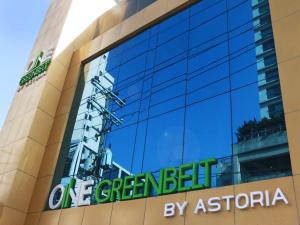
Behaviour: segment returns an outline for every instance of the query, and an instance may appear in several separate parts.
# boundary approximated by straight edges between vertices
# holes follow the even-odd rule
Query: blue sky
[[[28,58],[45,15],[51,0],[28,0],[24,1],[16,0],[0,0],[0,47],[1,51],[0,56],[1,79],[0,86],[0,129],[2,126],[17,88],[19,80],[26,65]]]

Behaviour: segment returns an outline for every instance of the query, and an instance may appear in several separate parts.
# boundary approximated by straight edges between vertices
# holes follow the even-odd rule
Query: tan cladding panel
[[[46,50],[48,49],[56,46],[58,42],[68,11],[72,2],[72,0],[63,0],[65,1],[57,0],[52,0],[44,20],[34,44],[31,54],[29,58],[29,61],[35,58],[38,53],[42,50],[48,51]]]
[[[298,11],[300,11],[300,2],[297,0],[269,0],[270,7],[273,21],[276,21],[283,18],[288,16]]]
[[[287,127],[287,131],[289,143],[289,148],[293,174],[300,174],[300,163],[299,165],[300,153],[299,151],[300,147],[299,137],[300,129],[300,100],[300,91],[299,87],[300,79],[299,72],[300,74],[300,47],[299,43],[300,37],[300,1],[292,0],[280,1],[282,0],[270,0],[270,7],[273,26],[273,32],[278,63],[279,72],[282,94],[284,108]]]
[[[260,182],[248,183],[235,186],[235,194],[240,193],[246,193],[258,191],[268,190],[270,193],[270,200],[272,203],[272,194],[274,194],[275,190],[279,187],[288,199],[288,205],[286,205],[282,202],[281,202],[275,206],[273,206],[266,208],[262,208],[256,204],[253,208],[242,210],[237,209],[235,213],[235,225],[251,225],[255,224],[270,225],[287,225],[298,224],[297,205],[295,197],[295,193],[293,181],[293,177],[287,177],[285,178],[273,179]]]
[[[26,217],[26,214],[17,210],[7,207],[6,207],[1,208],[1,209],[0,225],[23,225]]]
[[[289,113],[285,115],[286,122],[288,133],[289,150],[290,154],[291,161],[293,174],[296,175],[300,175],[300,165],[299,161],[300,157],[300,140],[299,136],[300,132],[300,111],[296,111],[296,112]]]
[[[294,176],[294,179],[295,193],[297,204],[298,210],[299,222],[300,220],[300,175],[296,175],[298,176]]]
[[[274,37],[278,62],[281,63],[288,60],[300,55],[300,47],[299,43],[300,35],[300,10],[295,13],[282,18],[277,21],[274,21],[273,26]]]
[[[194,210],[187,210],[186,218],[185,220],[187,225],[200,225],[205,224],[209,225],[213,224],[232,225],[234,224],[234,210],[228,211],[224,211],[226,210],[216,213],[209,213],[205,215],[195,215],[193,211]],[[194,207],[197,203],[200,197],[202,198],[206,203],[209,198],[219,196],[234,195],[234,188],[233,186],[230,186],[221,188],[213,189],[207,189],[207,190],[191,192],[187,193],[187,198],[185,199],[189,202],[189,206],[190,206]],[[222,208],[226,208],[227,207],[225,202],[222,202]],[[233,201],[230,204],[230,208],[233,209],[234,205]]]
[[[227,225],[251,225],[255,224],[270,225],[298,225],[297,206],[300,202],[300,177],[287,177],[244,184],[213,189],[202,190],[143,199],[112,203],[53,211],[42,212],[41,215],[31,214],[29,219],[36,221],[36,217],[40,217],[39,223],[35,222],[33,225],[112,225],[116,224],[121,225],[181,225],[214,225],[218,224]],[[270,200],[272,203],[272,196],[275,192],[277,188],[280,188],[289,201],[287,205],[281,201],[274,206],[266,207],[262,207],[258,204],[245,209],[234,209],[234,200],[230,200],[230,210],[226,211],[227,203],[222,200],[222,210],[219,212],[209,212],[203,213],[202,211],[197,214],[193,213],[199,199],[202,199],[207,208],[207,200],[212,197],[218,197],[232,195],[236,196],[241,193],[245,193],[250,195],[250,192],[269,190],[270,196]],[[185,201],[189,202],[184,211],[184,215],[180,216],[177,208],[176,215],[168,218],[164,217],[164,207],[166,203],[182,203]]]

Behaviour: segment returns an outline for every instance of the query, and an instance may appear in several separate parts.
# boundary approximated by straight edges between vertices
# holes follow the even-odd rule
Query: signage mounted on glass
[[[34,60],[30,62],[26,71],[25,75],[23,75],[19,83],[19,87],[18,91],[20,91],[23,87],[28,85],[32,83],[34,81],[40,78],[45,75],[51,63],[52,56],[53,56],[54,51],[53,47],[46,52],[46,55],[42,50],[35,59],[36,60]]]
[[[157,179],[151,172],[127,176],[122,179],[118,178],[111,180],[101,180],[96,186],[94,180],[81,181],[79,188],[75,188],[76,182],[75,178],[71,178],[69,183],[66,187],[61,184],[54,187],[49,197],[49,205],[50,209],[67,208],[71,207],[72,203],[76,206],[91,205],[91,198],[95,199],[97,203],[103,203],[128,200],[149,197],[154,192],[158,195],[162,195],[193,190],[197,190],[209,188],[211,187],[211,176],[212,166],[217,164],[217,160],[214,158],[211,159],[203,160],[198,163],[193,163],[181,165],[177,168],[173,167],[159,170],[159,176]],[[199,174],[200,168],[204,173],[204,180],[201,184],[199,180]]]

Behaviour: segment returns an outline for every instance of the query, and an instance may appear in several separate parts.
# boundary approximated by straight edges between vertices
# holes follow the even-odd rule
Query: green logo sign
[[[66,187],[61,184],[55,186],[50,195],[49,200],[49,207],[52,209],[63,208],[67,208],[71,207],[72,202],[77,206],[90,205],[93,190],[95,190],[93,196],[97,203],[102,203],[142,198],[148,197],[152,194],[161,195],[210,188],[211,186],[211,166],[217,164],[217,159],[213,158],[194,163],[186,164],[177,167],[179,168],[172,167],[160,170],[158,177],[151,173],[143,173],[135,175],[127,176],[122,179],[118,178],[111,180],[101,180],[94,188],[94,180],[80,181],[80,185],[76,185],[76,180],[72,177],[69,183]],[[203,170],[205,176],[202,184],[199,180],[199,170]]]
[[[52,49],[48,51],[46,57],[44,57],[44,52],[42,51],[40,52],[34,61],[30,63],[27,73],[22,77],[19,83],[19,84],[21,87],[33,80],[35,78],[39,76],[47,71],[51,63],[51,59],[53,51],[53,49]]]

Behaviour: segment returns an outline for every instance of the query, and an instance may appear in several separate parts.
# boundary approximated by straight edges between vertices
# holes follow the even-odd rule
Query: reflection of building
[[[84,89],[81,102],[79,108],[77,115],[71,140],[68,158],[68,164],[65,168],[65,176],[74,176],[78,178],[89,176],[96,175],[94,169],[97,162],[97,157],[101,152],[101,138],[98,134],[104,126],[105,121],[105,117],[103,110],[106,106],[109,97],[103,94],[91,81],[91,80],[96,78],[101,85],[102,89],[112,90],[114,78],[107,73],[98,76],[92,73],[86,78],[88,81]],[[105,68],[106,64],[104,62],[101,66]],[[89,66],[93,68],[93,62]]]
[[[127,170],[115,162],[113,162],[111,168],[103,169],[101,171],[101,179],[106,179],[113,180],[115,178],[124,178],[126,176],[130,175],[131,173]]]
[[[291,163],[287,162],[285,129],[243,133],[232,148],[231,140],[237,127],[255,117],[258,124],[262,118],[271,119],[271,110],[260,113],[257,78],[252,21],[251,0],[189,0],[121,0],[119,5],[102,18],[90,20],[86,32],[82,33],[62,54],[55,52],[51,66],[44,77],[16,94],[7,120],[0,133],[0,225],[43,225],[47,224],[58,225],[80,224],[143,225],[192,224],[215,224],[220,221],[231,225],[235,224],[292,225],[299,224],[300,179],[299,152],[300,113],[297,98],[300,94],[297,81],[300,62],[296,55],[300,54],[298,45],[300,1],[270,1],[271,12],[276,25],[274,29],[278,58],[282,59],[279,65],[285,109],[288,124],[287,131],[290,142]],[[127,102],[123,109],[116,111],[118,116],[124,115],[124,126],[113,128],[105,141],[105,148],[112,144],[105,157],[103,173],[99,168],[101,177],[111,179],[124,176],[128,172],[136,174],[154,171],[157,182],[161,169],[180,166],[180,162],[190,163],[211,157],[218,158],[221,175],[215,180],[215,166],[212,172],[212,183],[220,186],[232,183],[233,177],[238,182],[257,181],[217,189],[197,190],[187,193],[178,193],[146,199],[142,199],[68,209],[60,209],[49,212],[47,207],[50,193],[57,184],[68,182],[62,177],[69,177],[69,169],[62,175],[70,148],[72,148],[68,164],[70,168],[81,138],[71,140],[84,86],[89,84],[88,80],[100,75],[99,66],[89,62],[103,59],[103,53],[108,51],[111,65],[105,67],[114,80],[113,86]],[[72,28],[80,33],[83,21],[98,10],[90,4],[104,4],[112,1],[53,0],[35,48],[33,56],[41,50],[56,47],[54,36],[61,37],[59,27],[67,34],[63,18],[74,12],[78,20],[72,23]],[[256,204],[251,208],[241,209],[226,210],[226,200],[222,199],[220,212],[206,211],[197,215],[192,212],[199,198],[203,198],[206,209],[216,209],[216,204],[207,204],[206,197],[236,196],[240,193],[240,206],[247,203],[244,193],[248,195],[250,191],[270,193],[270,206]],[[91,178],[94,171],[90,170],[94,158],[99,157],[101,139],[94,142],[97,148],[93,149],[91,140],[102,131],[92,129],[93,121],[85,121],[91,130],[77,132],[89,137],[77,164],[79,168],[76,176]],[[177,207],[175,217],[167,219],[162,215],[165,201],[182,204],[185,198],[191,203],[181,217]],[[289,201],[288,206],[281,202],[275,206],[271,204],[276,188],[281,188]],[[64,6],[68,2],[82,2],[85,7],[75,12],[73,7]],[[165,137],[167,141],[159,141],[173,127],[177,135],[173,138]],[[286,177],[286,172],[277,166],[292,166],[293,176]],[[244,36],[245,27],[238,27],[244,21],[251,30]],[[252,68],[235,73],[236,69],[250,64]],[[134,14],[141,5],[154,2],[138,13]],[[229,75],[236,79],[231,91],[229,77],[222,78]],[[204,170],[199,170],[200,181],[204,180]],[[228,60],[228,50],[236,55]],[[259,200],[259,196],[249,196],[249,200]],[[199,69],[196,76],[189,66]],[[243,49],[251,45],[250,55]],[[227,69],[232,65],[231,74],[227,74]],[[230,199],[231,205],[236,205],[235,199]],[[112,157],[112,168],[107,166]],[[236,172],[237,176],[232,176],[233,167]],[[156,67],[157,58],[162,64]],[[235,95],[230,102],[230,92]],[[233,38],[227,41],[228,34]],[[235,53],[234,48],[242,49]],[[234,159],[231,153],[238,154]],[[219,202],[214,198],[211,203]],[[219,62],[225,64],[219,68]],[[136,93],[138,97],[129,97]],[[79,122],[75,126],[83,127]],[[86,71],[78,76],[81,70]],[[276,168],[271,175],[272,167]],[[258,0],[262,4],[266,0]],[[236,47],[228,49],[228,45]],[[272,177],[277,179],[264,180]],[[93,83],[99,83],[96,78]],[[275,120],[263,121],[269,123]],[[246,87],[239,84],[251,85]]]
[[[265,136],[261,136],[245,141],[238,143],[233,145],[233,150],[235,157],[233,157],[234,171],[235,171],[234,178],[234,183],[241,183],[259,180],[264,179],[268,179],[273,178],[275,174],[282,174],[283,177],[290,174],[289,166],[289,160],[288,148],[287,135],[285,131],[280,131]]]
[[[107,64],[108,53],[87,65],[87,71],[86,84],[83,92],[72,135],[69,151],[64,170],[64,176],[60,182],[65,185],[69,184],[70,177],[75,177],[76,181],[76,186],[75,190],[80,187],[80,181],[91,179],[97,181],[104,179],[108,176],[111,178],[123,177],[130,174],[127,170],[112,160],[113,159],[111,146],[107,147],[104,146],[104,140],[105,136],[110,130],[112,125],[119,125],[122,121],[112,112],[108,108],[109,102],[113,101],[121,107],[125,104],[113,91],[114,77],[109,74],[106,70]]]
[[[271,118],[280,115],[283,111],[279,79],[277,62],[275,49],[273,36],[273,32],[271,23],[271,19],[268,1],[261,1],[253,0],[253,17],[255,33],[256,55],[257,59],[257,63],[258,79],[260,110],[261,118]]]
[[[269,5],[269,1],[264,1],[252,0],[254,34],[255,38],[258,80],[260,115],[260,121],[253,120],[244,123],[237,132],[237,143],[233,144],[233,155],[232,159],[221,160],[218,166],[218,177],[217,182],[218,186],[235,183],[240,183],[253,181],[263,179],[271,179],[275,174],[290,175],[289,162],[289,154],[287,136],[285,129],[285,124],[283,116],[283,110],[280,86],[277,62],[273,34]]]

